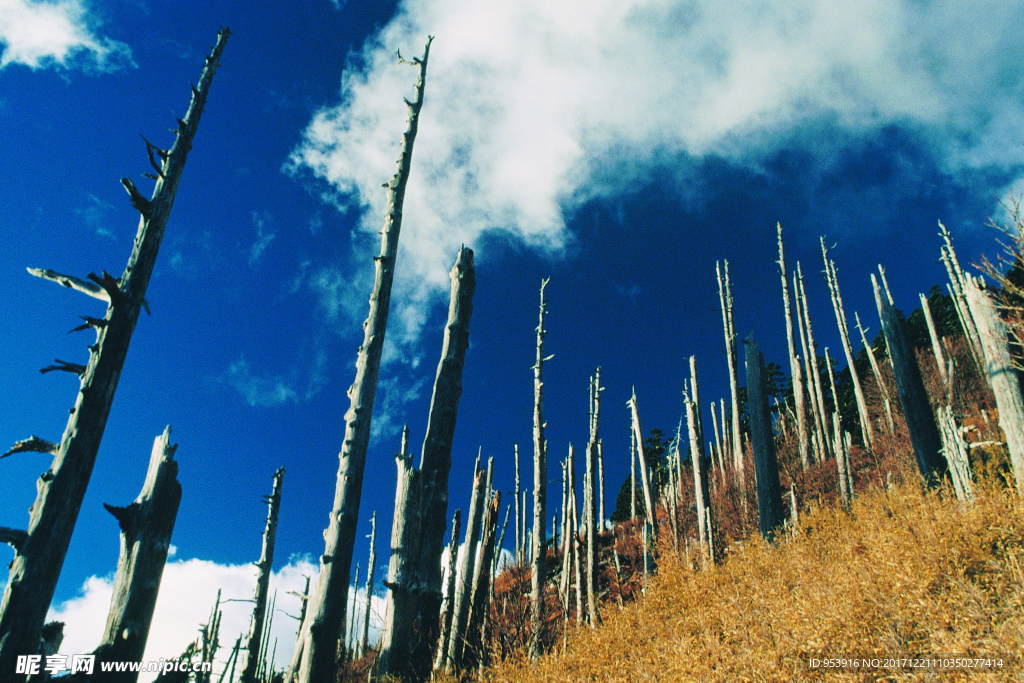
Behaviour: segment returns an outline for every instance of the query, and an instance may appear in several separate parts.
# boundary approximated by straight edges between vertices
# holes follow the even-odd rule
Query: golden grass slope
[[[663,557],[661,569],[642,599],[622,611],[606,606],[600,629],[582,629],[570,637],[567,650],[536,662],[508,661],[484,673],[488,680],[573,681],[812,680],[826,677],[853,680],[933,679],[1024,680],[1024,669],[1013,658],[1024,651],[1024,502],[1004,489],[989,485],[980,487],[977,504],[967,505],[954,500],[950,492],[924,493],[912,486],[866,493],[856,500],[849,515],[837,508],[819,509],[802,517],[795,534],[772,547],[758,540],[746,541],[721,567],[705,572],[695,572],[684,558]],[[1002,657],[1006,667],[997,673],[980,676],[977,671],[847,670],[840,674],[808,668],[809,657],[951,656]]]

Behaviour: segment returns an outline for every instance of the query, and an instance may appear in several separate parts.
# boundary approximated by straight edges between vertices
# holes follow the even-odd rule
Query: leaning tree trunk
[[[178,463],[173,459],[177,446],[170,443],[170,426],[154,441],[145,482],[136,501],[125,507],[105,506],[118,521],[121,529],[121,549],[103,641],[95,652],[99,662],[118,661],[142,661],[181,496],[181,486],[177,479]],[[125,674],[120,680],[133,681],[137,679],[137,672]]]
[[[264,632],[270,576],[273,564],[277,528],[281,497],[281,489],[285,471],[283,466],[274,472],[271,495],[265,497],[268,506],[266,523],[262,539],[261,555],[256,564],[258,572],[254,601],[255,604],[246,641],[245,652],[245,663],[242,668],[240,679],[242,683],[258,683],[257,673],[263,659],[262,640]]]
[[[894,432],[895,427],[892,412],[892,402],[888,387],[882,374],[873,349],[867,338],[865,329],[861,323],[859,316],[855,311],[855,323],[857,328],[874,377],[882,398],[884,411],[886,416],[887,424],[890,434]]]
[[[549,280],[545,278],[541,281],[538,320],[536,335],[535,362],[533,366],[534,384],[533,429],[534,464],[533,473],[534,480],[533,501],[532,570],[531,574],[529,651],[532,658],[539,657],[543,649],[545,562],[546,493],[547,489],[546,441],[544,435],[546,424],[543,417],[543,363],[550,358],[544,356],[543,342],[546,331],[544,325],[547,305],[545,295],[545,290]]]
[[[753,339],[746,339],[745,355],[747,376],[748,403],[752,449],[754,453],[759,515],[759,531],[766,540],[773,540],[777,529],[781,527],[785,520],[774,439],[768,406],[766,381],[763,357]]]
[[[786,268],[781,223],[777,223],[778,259],[783,302],[789,363],[790,367],[794,402],[794,410],[796,414],[798,451],[802,468],[806,469],[808,465],[808,441],[804,385],[801,364],[795,350],[790,300],[788,288],[788,276]]]
[[[931,311],[928,299],[923,293],[919,293],[919,299],[926,324],[932,350],[941,379],[942,378],[943,384],[949,387],[949,380],[944,356],[934,320]]]
[[[830,292],[840,338],[851,379],[858,413],[863,446],[869,451],[873,450],[873,437],[871,423],[859,376],[854,361],[853,353],[849,335],[849,330],[838,280],[838,275],[835,263],[830,259],[822,236],[820,241],[825,270],[826,279]]]
[[[716,270],[723,323],[731,401],[731,439],[733,466],[741,490],[745,489],[744,461],[740,428],[737,368],[736,336],[733,321],[733,298],[729,274],[729,266],[728,261],[724,261],[724,275],[716,261]]]
[[[448,481],[451,464],[451,454],[465,355],[469,342],[469,330],[475,281],[472,250],[462,246],[451,271],[450,305],[431,402],[419,471],[406,467],[403,473],[410,480],[401,486],[406,494],[396,500],[392,555],[389,562],[386,627],[382,633],[381,652],[377,665],[379,673],[409,677],[426,677],[430,672],[437,643],[441,602],[441,559],[448,503]]]
[[[93,468],[140,309],[146,306],[145,296],[189,151],[194,140],[216,68],[230,32],[223,28],[204,68],[183,121],[179,119],[174,143],[166,152],[147,142],[147,151],[157,176],[151,199],[144,198],[130,179],[121,179],[134,207],[141,215],[132,251],[121,277],[89,274],[89,282],[43,269],[29,269],[30,274],[49,279],[103,301],[108,305],[104,318],[85,317],[85,324],[75,329],[95,328],[97,337],[86,366],[58,361],[52,369],[75,372],[80,378],[80,390],[59,444],[51,444],[35,438],[16,444],[14,450],[33,450],[54,454],[52,466],[39,481],[37,499],[31,507],[28,528],[10,541],[16,551],[0,608],[0,672],[14,672],[17,655],[37,652],[42,629]]]
[[[316,588],[310,597],[306,621],[296,646],[288,678],[303,683],[332,680],[336,676],[337,642],[343,634],[346,604],[337,598],[344,593],[348,582],[362,489],[362,484],[381,357],[384,343],[402,219],[402,211],[420,113],[424,99],[424,85],[431,40],[429,36],[422,58],[413,58],[413,64],[419,68],[415,99],[407,102],[409,117],[395,174],[387,185],[388,195],[385,221],[381,234],[380,254],[374,260],[374,282],[369,303],[369,311],[364,327],[364,338],[357,355],[355,379],[348,393],[351,402],[345,417],[345,435],[340,453],[336,487],[329,525],[325,531],[325,547]]]
[[[630,400],[631,422],[638,453],[638,460],[645,506],[645,527],[649,527],[653,534],[657,535],[656,518],[656,512],[654,506],[646,455],[644,448],[636,394],[634,389]]]
[[[940,452],[942,446],[939,432],[912,348],[906,337],[904,320],[887,293],[881,291],[873,273],[871,280],[883,333],[893,367],[900,403],[907,424],[919,469],[929,487],[937,485],[948,470]]]
[[[978,338],[984,360],[985,376],[994,393],[999,414],[999,423],[1005,437],[1010,460],[1018,492],[1024,493],[1024,401],[1008,347],[1008,333],[1005,325],[998,315],[991,300],[968,275],[965,284],[965,294],[970,314],[978,328]]]

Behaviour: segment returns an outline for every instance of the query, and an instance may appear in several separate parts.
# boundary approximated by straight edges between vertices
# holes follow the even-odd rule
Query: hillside
[[[623,609],[606,606],[598,630],[582,629],[571,636],[566,649],[535,662],[509,661],[487,672],[487,680],[567,681],[572,680],[785,680],[817,678],[825,674],[808,670],[809,657],[964,656],[1005,658],[1005,669],[984,677],[1002,681],[1022,673],[1007,657],[1024,649],[1024,502],[999,485],[980,485],[976,504],[959,503],[948,490],[926,494],[913,484],[875,490],[856,498],[849,513],[828,505],[802,515],[795,529],[773,547],[753,536],[721,565],[709,571],[696,571],[683,556],[666,553],[643,598]],[[902,674],[925,677],[925,672],[906,668]],[[872,678],[898,673],[876,669]],[[861,676],[848,669],[845,676],[859,680]],[[976,671],[959,671],[958,675],[975,677]]]

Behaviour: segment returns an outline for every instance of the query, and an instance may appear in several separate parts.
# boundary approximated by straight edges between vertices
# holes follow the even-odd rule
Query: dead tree
[[[941,439],[913,350],[906,336],[905,323],[902,315],[895,307],[887,292],[883,293],[873,273],[871,279],[875,300],[895,377],[899,399],[908,428],[918,466],[923,478],[929,487],[936,486],[946,473],[946,465],[940,453]]]
[[[888,386],[883,377],[873,349],[867,338],[865,329],[862,325],[858,315],[855,311],[855,322],[874,377],[883,401],[883,407],[886,417],[888,428],[891,435],[895,429],[892,411],[892,405],[891,397]]]
[[[465,642],[465,631],[471,602],[472,578],[475,572],[476,548],[478,543],[486,486],[486,472],[480,469],[478,456],[474,469],[475,473],[468,511],[463,548],[458,556],[455,591],[452,607],[452,617],[448,647],[444,665],[448,671],[458,667]]]
[[[554,356],[545,356],[543,345],[546,331],[544,325],[547,305],[544,291],[549,281],[546,277],[540,284],[538,321],[536,332],[535,362],[532,368],[534,383],[533,432],[534,465],[533,470],[534,487],[533,500],[532,560],[530,607],[531,617],[529,651],[532,658],[539,657],[543,649],[545,563],[546,485],[547,478],[545,424],[543,417],[543,363]]]
[[[968,302],[966,289],[969,277],[962,267],[957,256],[950,233],[944,224],[939,220],[938,225],[943,242],[940,248],[940,259],[946,268],[949,279],[948,289],[957,315],[973,358],[980,373],[984,375],[982,343],[976,321],[974,319]]]
[[[929,339],[938,370],[944,384],[949,386],[949,379],[943,352],[933,317],[930,308],[928,299],[923,293],[919,293],[919,299],[929,335]]]
[[[598,562],[597,539],[598,524],[597,489],[597,473],[600,409],[600,396],[602,389],[600,385],[600,367],[590,379],[589,404],[589,419],[590,431],[586,453],[586,464],[584,484],[584,536],[586,547],[585,569],[587,616],[589,622],[593,627],[598,623],[597,602],[597,582]]]
[[[943,454],[946,460],[955,494],[958,499],[967,502],[973,502],[975,498],[973,487],[973,482],[967,450],[951,406],[946,405],[938,409],[938,422],[943,445]]]
[[[759,531],[766,540],[773,541],[777,529],[781,527],[785,520],[774,439],[768,406],[766,381],[763,357],[754,340],[749,338],[745,341],[746,347],[745,352],[751,443],[754,455],[759,517]]]
[[[722,269],[716,261],[716,272],[722,315],[731,400],[731,442],[734,471],[741,489],[745,488],[745,480],[742,444],[740,432],[739,402],[738,393],[736,335],[733,323],[733,298],[729,274],[729,265],[727,259]]]
[[[461,247],[451,272],[450,303],[428,417],[419,470],[412,469],[409,463],[400,466],[400,476],[406,480],[399,483],[392,537],[392,554],[389,563],[386,624],[382,636],[378,670],[382,675],[427,676],[430,672],[437,642],[441,601],[441,560],[448,503],[448,481],[451,465],[451,451],[462,384],[462,374],[469,336],[475,280],[472,249]]]
[[[376,567],[375,538],[376,534],[376,517],[375,512],[371,516],[371,531],[369,537],[369,546],[368,569],[365,581],[365,590],[362,628],[356,645],[356,657],[363,657],[368,647],[369,626],[374,582],[373,580]]]
[[[303,683],[332,680],[337,672],[337,642],[343,631],[346,606],[344,600],[338,600],[348,583],[362,490],[363,477],[379,371],[387,324],[402,218],[402,211],[420,113],[424,99],[424,85],[431,41],[429,37],[422,56],[411,61],[420,70],[413,101],[406,100],[409,115],[395,174],[387,184],[387,204],[379,254],[374,260],[374,282],[369,301],[369,311],[364,327],[364,338],[357,355],[355,379],[348,392],[350,406],[345,415],[345,433],[340,453],[334,500],[325,535],[325,550],[320,559],[320,572],[316,586],[310,597],[307,616],[292,659],[288,678]]]
[[[27,529],[16,539],[14,557],[0,608],[0,671],[13,672],[17,655],[38,652],[41,632],[93,469],[119,379],[140,310],[147,306],[145,297],[188,154],[192,146],[211,83],[230,32],[223,28],[206,62],[184,118],[178,121],[175,140],[168,151],[147,142],[147,152],[157,179],[150,199],[146,199],[128,177],[121,180],[140,219],[132,250],[120,279],[104,271],[101,275],[89,274],[88,281],[42,269],[29,269],[30,273],[86,294],[107,304],[104,318],[85,317],[86,324],[77,329],[93,328],[97,334],[86,365],[60,363],[55,367],[79,375],[80,389],[59,443],[40,445],[33,449],[53,454],[52,466],[39,479]]]
[[[121,546],[113,593],[102,642],[96,651],[98,661],[140,661],[144,652],[181,495],[181,486],[177,479],[178,463],[173,459],[177,446],[170,443],[170,429],[169,425],[154,441],[145,482],[136,500],[126,507],[104,506],[119,522]],[[136,673],[125,674],[124,680],[135,681]]]
[[[808,390],[815,415],[815,428],[819,442],[816,454],[819,463],[833,451],[829,436],[828,422],[826,418],[824,396],[821,377],[817,361],[817,351],[808,309],[808,302],[800,263],[797,262],[794,277],[794,285],[802,344],[804,344],[805,372],[809,382]]]
[[[641,474],[641,478],[645,509],[645,527],[649,527],[653,534],[657,535],[656,520],[656,512],[654,506],[646,455],[644,447],[636,394],[634,387],[629,403],[631,413],[632,427],[637,446],[639,469]]]
[[[698,395],[695,356],[690,356],[690,395],[684,395],[689,441],[689,446],[694,482],[694,504],[697,520],[698,536],[703,555],[710,563],[715,563],[718,558],[714,542],[715,534],[713,529],[714,519],[711,503],[709,479],[709,460],[705,459],[702,446],[703,440],[699,420],[699,398],[693,398]]]
[[[778,255],[778,262],[783,302],[788,353],[796,418],[798,451],[802,467],[806,468],[808,464],[808,440],[806,414],[804,382],[800,359],[795,349],[790,300],[788,288],[788,274],[786,268],[781,223],[777,223]]]
[[[830,293],[842,345],[854,393],[860,424],[862,443],[867,450],[871,450],[873,437],[870,418],[860,380],[854,361],[852,347],[850,341],[849,330],[838,280],[838,273],[835,263],[828,257],[828,253],[823,236],[820,241],[826,280]]]
[[[486,612],[489,605],[491,571],[496,543],[496,534],[500,509],[500,491],[489,492],[489,499],[486,503],[481,524],[481,533],[478,545],[478,554],[472,591],[471,602],[465,635],[466,644],[463,651],[462,661],[458,663],[460,668],[464,665],[470,666],[479,662],[483,654],[481,650],[484,639],[484,631],[486,620]]]
[[[274,472],[271,495],[264,497],[268,507],[265,528],[263,534],[260,558],[255,564],[258,571],[254,600],[255,604],[251,619],[245,647],[245,659],[241,671],[241,683],[258,683],[257,673],[265,653],[261,649],[265,625],[270,576],[272,569],[284,471],[283,467]]]
[[[974,320],[978,333],[978,340],[984,363],[985,376],[994,394],[999,414],[999,424],[1004,434],[1017,490],[1024,493],[1024,400],[1009,351],[1007,327],[999,317],[990,298],[968,274],[964,280],[964,291],[970,316]]]
[[[456,560],[461,517],[461,510],[456,509],[452,518],[450,539],[447,549],[448,564],[445,578],[443,606],[440,616],[440,630],[438,643],[433,664],[435,670],[442,669],[446,660],[450,642],[454,608],[454,599],[456,584]]]
[[[630,431],[630,482],[630,519],[636,519],[637,515],[636,506],[636,464],[637,448],[636,433],[631,424]]]
[[[514,444],[514,485],[515,531],[515,555],[516,563],[520,564],[524,563],[524,536],[522,522],[524,511],[521,505],[520,457],[518,444]]]

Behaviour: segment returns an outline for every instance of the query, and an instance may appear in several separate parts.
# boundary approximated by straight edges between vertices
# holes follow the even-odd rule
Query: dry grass
[[[486,672],[488,680],[574,681],[579,680],[679,681],[702,680],[803,680],[824,677],[824,672],[808,670],[810,656],[960,655],[1009,657],[1024,650],[1024,502],[997,485],[980,485],[977,505],[964,506],[947,494],[924,493],[911,484],[858,496],[849,515],[830,505],[803,515],[796,533],[772,547],[755,538],[741,543],[721,567],[699,573],[682,557],[662,556],[659,575],[652,580],[645,597],[621,610],[606,604],[602,628],[573,633],[565,653],[549,655],[538,662],[507,661]],[[1024,680],[1024,671],[1019,667],[983,678]],[[851,680],[887,678],[884,670],[870,676],[848,672],[838,677]],[[902,672],[901,677],[938,677],[934,674]],[[941,679],[969,675],[942,672]]]

